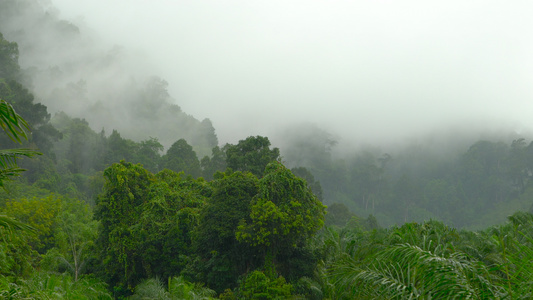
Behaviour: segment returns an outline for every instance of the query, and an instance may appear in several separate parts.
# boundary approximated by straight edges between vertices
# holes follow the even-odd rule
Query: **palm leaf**
[[[457,252],[447,256],[438,255],[433,252],[424,250],[419,247],[407,244],[402,244],[389,247],[364,262],[359,263],[349,256],[345,256],[333,269],[331,274],[339,290],[350,291],[346,298],[355,297],[361,297],[395,299],[431,298],[440,299],[458,298],[463,299],[476,299],[497,298],[503,294],[502,289],[492,284],[488,271],[483,265],[475,261],[470,261],[464,254]]]
[[[34,228],[13,218],[3,214],[0,214],[0,227],[7,229],[9,231],[15,230],[19,230],[31,232],[34,232],[35,230]]]
[[[29,138],[25,132],[31,130],[28,124],[21,116],[17,114],[12,106],[4,100],[0,100],[0,126],[12,140],[21,143],[21,138],[25,139]]]
[[[22,156],[27,157],[32,157],[36,155],[41,155],[41,153],[37,151],[30,149],[4,149],[0,150],[0,168],[6,169],[7,168],[12,168],[17,166],[17,159]]]

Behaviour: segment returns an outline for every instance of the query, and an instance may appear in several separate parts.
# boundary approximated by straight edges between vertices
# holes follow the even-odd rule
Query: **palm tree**
[[[429,221],[422,224],[411,223],[389,229],[386,237],[361,246],[360,250],[351,253],[345,252],[336,260],[330,268],[330,278],[335,287],[335,293],[339,299],[447,299],[451,298],[470,299],[499,299],[508,297],[509,292],[486,265],[456,249],[461,248],[461,234],[454,229],[435,221]],[[364,248],[372,249],[370,252]]]

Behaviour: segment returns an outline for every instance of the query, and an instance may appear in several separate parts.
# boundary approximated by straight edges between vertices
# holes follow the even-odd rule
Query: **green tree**
[[[27,234],[34,230],[33,228],[12,218],[4,213],[0,213],[0,229],[3,239],[0,243],[0,272],[4,275],[22,275],[27,274],[29,267],[29,263],[32,259],[33,254],[32,250],[28,245],[27,238],[31,238]],[[0,100],[0,126],[10,139],[20,143],[23,139],[27,139],[27,135],[26,131],[29,130],[29,126],[25,120],[19,115],[15,111],[11,105],[3,100]],[[17,159],[22,156],[31,157],[39,153],[33,150],[23,149],[8,149],[4,150],[0,150],[0,186],[5,189],[5,181],[17,176],[25,170],[17,166]],[[14,233],[13,229],[23,230],[21,232]]]
[[[240,140],[237,145],[232,145],[228,144],[224,147],[226,154],[226,161],[228,167],[236,171],[248,171],[257,176],[260,177],[264,174],[264,170],[268,163],[280,160],[280,153],[278,148],[270,149],[270,142],[267,137],[255,136],[257,137],[250,136],[244,140]]]
[[[158,172],[160,167],[161,153],[164,149],[163,145],[159,142],[157,138],[150,137],[149,139],[140,142],[139,146],[136,152],[135,161],[142,164],[145,168],[151,172]]]
[[[220,147],[216,146],[216,147],[212,148],[212,153],[211,157],[205,156],[202,159],[200,163],[202,168],[203,176],[207,180],[212,180],[214,174],[218,171],[222,172],[227,168],[226,161],[226,156],[224,152]]]
[[[61,209],[61,199],[52,195],[44,198],[37,198],[29,199],[25,198],[8,200],[6,204],[5,210],[8,215],[30,226],[35,229],[35,235],[28,236],[28,242],[32,247],[35,250],[42,254],[43,254],[54,245],[54,231],[57,225],[57,221],[56,218]]]
[[[134,154],[136,149],[136,144],[131,140],[122,138],[120,134],[117,130],[113,130],[113,131],[107,140],[106,151],[104,158],[104,162],[107,164],[117,163],[122,160],[130,161],[134,158]]]
[[[2,33],[0,33],[0,78],[4,78],[13,79],[19,76],[20,68],[18,62],[19,52],[17,43],[8,41],[4,39]]]
[[[197,225],[199,212],[211,194],[211,187],[202,179],[195,180],[189,178],[183,179],[182,175],[166,169],[154,175],[141,166],[122,161],[118,164],[114,164],[103,172],[106,179],[103,192],[98,198],[95,216],[101,223],[97,244],[101,252],[103,269],[108,282],[122,297],[132,293],[134,288],[141,280],[156,276],[164,278],[178,275],[189,263],[192,252],[192,232]]]
[[[144,275],[140,263],[143,254],[138,252],[141,242],[140,237],[133,234],[134,225],[140,220],[143,209],[142,204],[150,200],[149,191],[151,184],[156,180],[154,175],[140,166],[122,161],[111,166],[104,171],[104,176],[106,180],[103,193],[98,197],[95,210],[95,218],[101,222],[97,243],[101,253],[104,277],[112,286],[116,286],[122,294],[131,291]]]
[[[193,150],[192,146],[189,145],[186,140],[180,139],[173,144],[167,151],[167,152],[162,158],[161,168],[166,168],[172,170],[176,172],[185,172],[185,174],[190,175],[194,177],[198,177],[201,175],[201,171],[200,164],[197,157],[195,152]]]
[[[237,240],[245,242],[253,246],[257,246],[262,248],[266,256],[265,264],[268,269],[276,266],[274,260],[281,249],[289,249],[301,246],[323,226],[324,222],[325,207],[311,191],[304,180],[295,176],[292,172],[279,162],[272,162],[267,165],[264,177],[259,180],[259,192],[253,199],[249,218],[241,220],[236,233]]]
[[[249,218],[252,198],[258,193],[258,179],[251,173],[232,172],[234,173],[219,173],[216,180],[212,181],[213,193],[200,213],[199,225],[196,230],[195,251],[200,257],[201,265],[199,266],[202,271],[203,275],[200,279],[218,292],[222,292],[225,288],[236,288],[238,277],[249,269],[256,267],[261,263],[257,261],[255,250],[248,245],[237,240],[236,233],[240,220]]]
[[[43,258],[41,265],[51,271],[61,271],[65,270],[73,275],[74,281],[78,281],[81,275],[85,270],[86,265],[93,255],[94,247],[94,242],[97,236],[97,221],[92,219],[92,212],[89,206],[85,203],[79,200],[63,199],[61,210],[57,215],[56,220],[57,225],[54,231],[54,239],[55,247],[49,250]]]
[[[316,181],[314,176],[313,175],[307,168],[303,167],[297,167],[292,169],[291,168],[292,173],[297,176],[305,180],[313,193],[315,194],[320,201],[323,201],[323,192],[322,187],[319,181]]]

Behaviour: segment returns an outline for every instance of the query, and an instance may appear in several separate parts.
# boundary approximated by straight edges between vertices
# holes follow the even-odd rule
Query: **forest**
[[[33,1],[1,1],[0,8],[0,187],[0,298],[9,299],[532,299],[533,283],[533,143],[528,135],[510,133],[463,140],[435,136],[388,149],[370,146],[336,152],[338,137],[311,123],[286,129],[277,148],[268,136],[244,136],[236,143],[219,144],[215,128],[209,119],[199,120],[183,112],[169,95],[167,81],[153,76],[143,81],[123,82],[108,96],[88,92],[93,82],[70,80],[81,61],[54,66],[35,60],[32,68],[18,63],[33,52],[48,53],[35,37],[45,31],[61,38],[64,46],[84,38],[78,27],[49,13]],[[94,53],[91,68],[119,64],[120,56]],[[23,15],[34,20],[35,24],[17,24],[14,20]],[[97,99],[102,96],[120,99],[112,105]],[[78,109],[68,108],[70,101],[88,105]]]

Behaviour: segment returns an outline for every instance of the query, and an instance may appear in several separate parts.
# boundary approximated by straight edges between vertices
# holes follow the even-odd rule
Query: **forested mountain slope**
[[[305,299],[449,299],[531,299],[533,269],[533,215],[528,212],[533,202],[533,142],[515,134],[468,141],[438,151],[424,143],[411,143],[384,151],[377,147],[337,152],[338,138],[315,125],[288,128],[280,149],[264,136],[243,137],[235,144],[218,145],[213,126],[207,119],[201,122],[183,113],[166,92],[166,84],[162,79],[140,77],[145,82],[137,86],[132,78],[112,85],[109,78],[129,76],[120,66],[120,55],[105,57],[90,44],[81,29],[56,18],[51,7],[31,1],[1,1],[0,6],[0,99],[8,102],[29,124],[31,131],[21,145],[4,133],[0,135],[1,149],[21,147],[42,151],[43,155],[11,162],[28,170],[14,182],[0,177],[0,236],[0,297],[10,299]],[[6,156],[0,156],[0,169],[6,171]],[[52,114],[48,105],[63,110]],[[49,46],[46,37],[59,41]]]
[[[153,74],[144,62],[143,56],[116,45],[107,45],[96,36],[87,28],[59,19],[57,10],[47,1],[5,0],[0,2],[0,30],[6,39],[19,45],[21,72],[18,79],[38,97],[38,101],[48,107],[48,112],[53,114],[62,110],[71,116],[87,120],[92,128],[99,131],[103,128],[108,132],[118,129],[124,137],[138,141],[156,136],[167,149],[176,139],[185,138],[202,156],[210,153],[210,149],[218,144],[214,129],[209,119],[200,121],[182,111],[167,91],[167,82]]]

